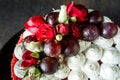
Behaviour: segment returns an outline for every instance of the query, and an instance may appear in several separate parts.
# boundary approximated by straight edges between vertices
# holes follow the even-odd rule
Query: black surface
[[[60,5],[65,4],[69,1],[73,1],[71,0],[0,0],[0,50],[1,48],[0,55],[0,80],[10,80],[10,63],[12,55],[13,49],[18,39],[21,32],[20,30],[24,27],[23,25],[25,21],[27,21],[29,17],[35,15],[40,15],[38,14],[44,15],[52,10],[52,8],[58,9]],[[74,0],[76,4],[77,3],[81,3],[83,4],[88,8],[90,8],[101,11],[103,14],[109,17],[113,20],[118,24],[120,25],[119,20],[120,22],[120,14],[119,16],[120,10],[119,6],[120,0]],[[17,34],[14,36],[12,35]]]

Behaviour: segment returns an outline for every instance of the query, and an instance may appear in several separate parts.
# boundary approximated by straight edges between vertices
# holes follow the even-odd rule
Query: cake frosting
[[[14,49],[13,54],[13,58],[11,62],[11,71],[13,80],[120,80],[120,42],[120,30],[119,26],[114,23],[109,17],[105,16],[104,16],[98,11],[91,9],[87,9],[84,5],[80,4],[76,4],[73,2],[69,2],[65,5],[61,5],[60,9],[55,10],[55,9],[50,13],[46,14],[45,17],[39,16],[41,15],[31,17],[28,21],[24,24],[25,28],[24,32],[21,35],[19,40]]]

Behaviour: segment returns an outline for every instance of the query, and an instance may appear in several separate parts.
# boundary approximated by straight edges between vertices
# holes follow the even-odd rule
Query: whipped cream
[[[16,76],[20,78],[24,78],[25,74],[26,74],[27,70],[22,68],[21,65],[22,61],[20,60],[19,60],[15,63],[14,68],[14,72]]]
[[[22,60],[22,56],[23,54],[24,48],[22,43],[18,44],[17,44],[14,50],[15,57],[20,60]]]
[[[114,48],[113,47],[105,50],[104,49],[104,54],[101,60],[103,63],[116,64],[120,64],[120,52],[119,52]]]
[[[91,9],[88,9],[88,11],[89,13],[95,10]]]
[[[83,40],[79,40],[80,50],[79,52],[85,51],[86,49],[90,47],[91,43],[92,42],[88,42]]]
[[[58,78],[53,75],[42,74],[40,80],[62,80]]]
[[[103,22],[103,23],[112,22],[112,20],[106,16],[103,16],[104,21]]]
[[[78,71],[71,71],[68,77],[68,80],[88,80],[88,78],[85,73],[80,70]]]
[[[24,38],[28,36],[33,35],[30,31],[26,30],[23,32],[23,38]]]
[[[117,65],[111,64],[102,64],[101,67],[100,72],[100,76],[107,80],[119,80],[120,78],[120,69]]]
[[[94,39],[93,43],[104,49],[108,49],[108,48],[112,47],[112,46],[114,42],[112,38],[110,39],[106,39],[100,36],[95,40]]]
[[[57,77],[61,79],[62,79],[66,78],[69,74],[70,72],[70,68],[69,68],[64,64],[60,64],[60,66],[58,70],[56,70],[58,71],[54,73],[55,77]]]
[[[100,69],[100,67],[98,63],[94,61],[87,60],[86,64],[84,65],[82,69],[83,71],[83,73],[84,71],[89,78],[94,78],[94,77],[99,75]]]
[[[97,61],[101,59],[103,55],[103,49],[99,47],[96,45],[91,45],[85,52],[85,54],[86,58],[93,61]]]
[[[77,54],[76,56],[68,57],[67,60],[67,65],[70,69],[75,70],[79,70],[81,67],[82,66],[85,64],[86,60],[85,56],[81,53]]]

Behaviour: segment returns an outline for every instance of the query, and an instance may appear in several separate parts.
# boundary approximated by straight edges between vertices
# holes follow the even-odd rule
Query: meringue
[[[23,32],[23,38],[27,37],[28,36],[32,35],[32,33],[30,31],[26,30]]]
[[[118,66],[113,64],[102,64],[101,67],[100,72],[100,76],[107,80],[118,80],[118,79],[120,76],[119,72],[120,74],[120,70]]]
[[[17,44],[14,50],[14,54],[17,59],[22,60],[23,50],[24,52],[23,44],[21,43],[19,44]]]
[[[112,47],[112,46],[114,42],[112,38],[110,39],[106,39],[100,36],[95,40],[94,39],[93,43],[104,49],[104,48],[107,49],[111,47]]]
[[[112,20],[106,16],[103,16],[104,20],[103,23],[112,22]]]
[[[24,78],[25,75],[27,71],[26,69],[21,68],[21,64],[22,62],[23,61],[19,60],[15,63],[14,68],[14,72],[16,76],[20,78]]]
[[[85,52],[85,54],[86,58],[93,61],[97,61],[101,59],[103,55],[103,49],[95,45],[91,45],[90,48],[88,48]]]
[[[119,52],[114,48],[113,47],[105,50],[104,49],[104,54],[101,60],[103,63],[116,64],[120,64],[120,52]]]
[[[68,80],[88,80],[88,78],[85,73],[80,70],[78,71],[71,71],[68,77]]]

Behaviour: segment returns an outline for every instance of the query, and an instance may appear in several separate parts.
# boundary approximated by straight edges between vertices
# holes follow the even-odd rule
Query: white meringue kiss
[[[111,48],[104,50],[104,52],[103,56],[101,60],[103,63],[116,64],[120,64],[120,52],[118,52],[118,50],[112,47],[113,48]]]
[[[19,44],[17,44],[14,50],[15,57],[20,60],[22,60],[23,50],[24,52],[23,45],[22,43]]]
[[[85,73],[80,70],[78,71],[71,71],[68,77],[68,80],[88,80],[88,78]]]
[[[15,63],[14,68],[14,72],[17,77],[22,78],[25,76],[27,70],[26,69],[22,69],[21,66],[21,62],[23,62],[19,60]]]
[[[54,73],[55,77],[59,77],[58,78],[62,79],[66,78],[69,74],[70,73],[70,69],[64,64],[60,64],[60,66],[58,70],[56,70],[58,71]]]
[[[85,51],[85,55],[87,59],[94,61],[97,61],[101,59],[103,55],[103,49],[101,48],[96,45],[91,45],[90,48],[89,48]]]
[[[102,64],[101,67],[100,72],[100,76],[107,80],[118,80],[120,79],[120,74],[119,75],[120,71],[120,70],[118,66],[117,65],[109,64]],[[119,78],[119,79],[118,79],[118,78]]]
[[[112,47],[112,46],[114,42],[112,38],[110,39],[106,39],[100,36],[95,40],[94,39],[93,43],[104,49],[105,48],[106,49]]]
[[[26,30],[23,32],[23,38],[27,37],[28,36],[32,35],[32,33],[30,31]]]
[[[95,62],[88,60],[85,65],[84,65],[82,69],[83,71],[83,73],[84,71],[89,78],[94,78],[94,77],[99,75],[100,67],[98,63],[96,62]]]
[[[106,16],[103,16],[104,21],[103,22],[103,23],[112,22],[112,20]]]
[[[67,59],[67,65],[70,69],[75,70],[79,70],[81,67],[82,66],[85,64],[86,60],[85,56],[81,53],[80,55],[80,53],[75,56],[69,57]]]
[[[84,40],[79,40],[80,50],[79,52],[85,51],[86,49],[90,47],[91,43],[92,42],[82,41]]]

